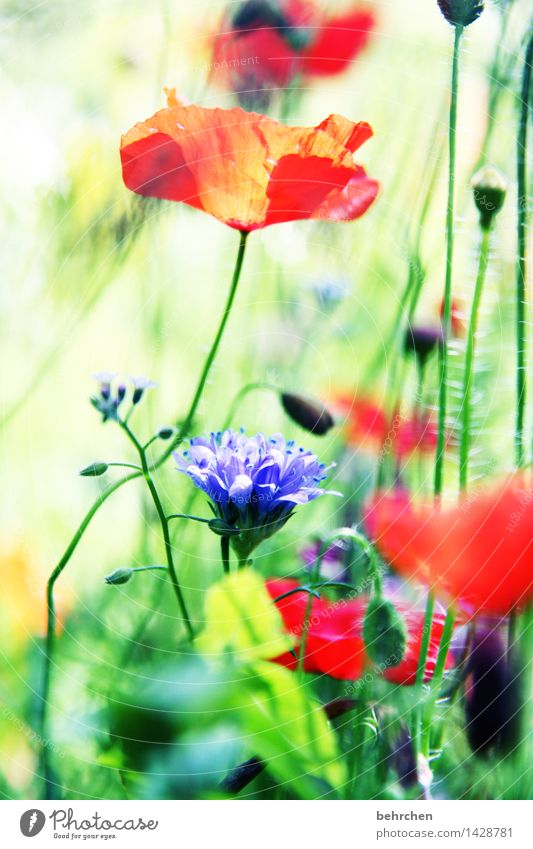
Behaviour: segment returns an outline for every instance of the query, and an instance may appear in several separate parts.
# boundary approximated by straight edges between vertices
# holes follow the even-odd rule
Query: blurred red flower
[[[505,615],[533,599],[533,488],[523,475],[516,474],[498,485],[464,497],[458,506],[442,509],[429,504],[416,506],[404,490],[378,494],[367,511],[365,524],[382,556],[404,576],[421,581],[460,605],[468,613],[484,612]]]
[[[341,116],[331,115],[315,128],[289,127],[265,116],[247,112],[238,107],[228,110],[179,105],[171,92],[168,106],[146,121],[137,124],[121,139],[122,177],[127,187],[141,195],[185,203],[208,213],[229,226],[246,232],[277,223],[302,219],[355,220],[366,211],[377,195],[378,183],[368,178],[363,168],[355,164],[353,154],[373,133],[367,123],[356,124]]]
[[[213,39],[212,54],[212,77],[233,90],[261,90],[288,85],[295,77],[301,78],[338,74],[345,70],[366,45],[375,23],[374,15],[367,9],[361,8],[360,4],[343,14],[327,15],[314,3],[304,0],[245,0],[223,20],[220,31]]]
[[[386,448],[398,459],[403,459],[414,453],[431,454],[436,450],[438,431],[438,425],[434,417],[427,413],[404,417],[395,412],[389,419],[386,413],[373,400],[360,397],[354,397],[347,394],[336,397],[331,404],[342,415],[347,442],[357,448],[373,452],[378,452]]]
[[[313,598],[311,608],[304,660],[304,670],[313,673],[321,673],[340,680],[355,680],[361,677],[366,667],[371,665],[366,653],[362,635],[363,618],[369,598],[361,596],[353,599],[335,601]],[[400,664],[382,670],[382,675],[387,681],[400,685],[411,685],[415,683],[417,666],[423,634],[424,614],[421,610],[412,609],[403,601],[393,601],[405,620],[408,632],[407,653]],[[308,594],[303,590],[275,602],[288,632],[294,635],[297,653],[304,625]],[[433,674],[444,623],[444,615],[438,611],[434,616],[424,679],[429,681]],[[290,579],[268,579],[265,585],[273,600],[299,586],[298,581]],[[272,660],[294,670],[298,667],[297,657],[289,652]],[[447,660],[447,667],[452,665],[451,654]]]

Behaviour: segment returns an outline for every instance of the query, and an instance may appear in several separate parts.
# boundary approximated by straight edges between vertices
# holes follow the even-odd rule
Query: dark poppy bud
[[[108,469],[108,464],[101,462],[95,462],[84,468],[79,474],[82,476],[89,476],[95,477],[103,475]]]
[[[406,652],[407,638],[407,630],[404,620],[395,607],[391,602],[381,597],[373,597],[368,604],[363,623],[363,637],[367,653],[370,658],[374,663],[387,668],[397,666],[402,660]]]
[[[117,569],[109,575],[105,577],[105,582],[110,585],[120,585],[129,582],[133,575],[133,569],[126,567]]]
[[[174,428],[168,426],[160,429],[157,434],[158,438],[164,440],[168,440],[173,436],[174,432]]]
[[[299,395],[284,392],[280,395],[282,406],[289,417],[307,431],[320,435],[326,434],[334,425],[334,421],[332,416],[324,406],[318,402],[311,400]]]
[[[503,206],[505,199],[508,186],[506,179],[499,170],[491,166],[487,166],[478,171],[472,179],[472,186],[475,204],[480,214],[480,226],[484,229],[489,229],[495,217]]]
[[[495,630],[476,635],[469,661],[469,673],[466,683],[465,694],[466,732],[469,744],[474,754],[484,756],[494,750],[501,754],[512,751],[518,743],[520,731],[521,705],[520,677],[517,673],[516,665],[507,652],[500,634]]]
[[[279,34],[293,49],[300,50],[308,44],[313,31],[300,26],[293,26],[290,20],[285,16],[277,3],[270,0],[245,0],[237,9],[232,20],[233,30],[241,31],[245,34],[251,30],[264,28],[275,29]]]
[[[438,327],[410,327],[406,332],[404,343],[404,348],[407,353],[413,353],[423,365],[431,354],[443,343],[443,335],[442,328]]]
[[[240,530],[227,523],[227,522],[220,518],[213,518],[208,524],[209,528],[216,534],[222,536],[236,536],[240,534]]]
[[[443,15],[449,23],[455,26],[465,27],[477,20],[483,11],[484,5],[483,0],[437,0],[440,9]]]

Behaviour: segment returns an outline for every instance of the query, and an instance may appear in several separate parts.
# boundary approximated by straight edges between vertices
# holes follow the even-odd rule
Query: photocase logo
[[[40,833],[44,826],[46,821],[45,813],[37,809],[30,809],[23,813],[20,819],[20,829],[23,835],[27,837],[32,837]]]

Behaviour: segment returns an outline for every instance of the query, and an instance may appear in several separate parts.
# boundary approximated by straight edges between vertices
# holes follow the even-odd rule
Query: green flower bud
[[[505,200],[508,184],[503,174],[497,169],[492,166],[486,166],[476,173],[472,179],[471,183],[476,206],[480,213],[480,226],[484,229],[489,229],[492,223],[494,218],[502,208]]]
[[[483,11],[484,5],[483,0],[437,0],[440,10],[447,21],[454,26],[466,27],[478,19]]]
[[[220,518],[215,518],[209,521],[208,526],[215,534],[222,536],[236,536],[240,534],[240,530],[227,523],[226,521]]]
[[[95,462],[83,469],[79,474],[82,476],[90,476],[95,477],[103,475],[108,469],[108,464],[101,462]]]
[[[391,602],[381,597],[373,597],[368,604],[363,623],[363,637],[368,655],[373,662],[383,667],[392,667],[398,665],[405,655],[407,642],[407,630],[404,620],[395,607]]]
[[[324,435],[334,426],[334,422],[333,418],[327,409],[320,403],[296,394],[282,392],[281,395],[281,403],[288,416],[295,422],[307,431],[320,435]]]
[[[167,426],[162,428],[158,431],[157,435],[159,439],[166,440],[170,439],[174,435],[174,430],[171,426]]]
[[[133,576],[133,569],[127,567],[123,567],[117,569],[109,575],[105,577],[105,582],[110,585],[117,585],[124,584],[130,581]]]

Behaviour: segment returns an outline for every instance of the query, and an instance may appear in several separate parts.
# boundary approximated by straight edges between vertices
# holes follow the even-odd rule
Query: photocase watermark
[[[33,837],[39,834],[42,830],[45,824],[46,820],[45,814],[40,809],[30,809],[23,813],[20,818],[20,829],[23,835],[27,837]]]
[[[520,523],[528,506],[530,505],[533,499],[533,492],[529,491],[525,491],[520,495],[519,501],[520,509],[516,510],[511,513],[511,520],[506,527],[506,531],[509,533],[513,533]]]
[[[222,70],[227,70],[252,66],[260,64],[261,60],[259,56],[244,56],[226,60],[216,61],[212,63],[210,67],[215,71]]]
[[[25,723],[5,705],[2,709],[2,716],[10,722],[27,737],[30,742],[41,748],[47,748],[60,758],[65,758],[65,752],[59,747],[49,740],[44,738]]]
[[[154,819],[144,820],[141,816],[113,819],[103,816],[96,811],[90,817],[76,818],[73,808],[63,809],[54,809],[48,817],[41,810],[33,808],[24,812],[20,818],[20,829],[22,834],[27,837],[37,836],[44,828],[48,819],[52,827],[55,839],[85,840],[89,838],[98,838],[106,840],[116,838],[120,832],[153,831],[158,828],[159,821]]]

